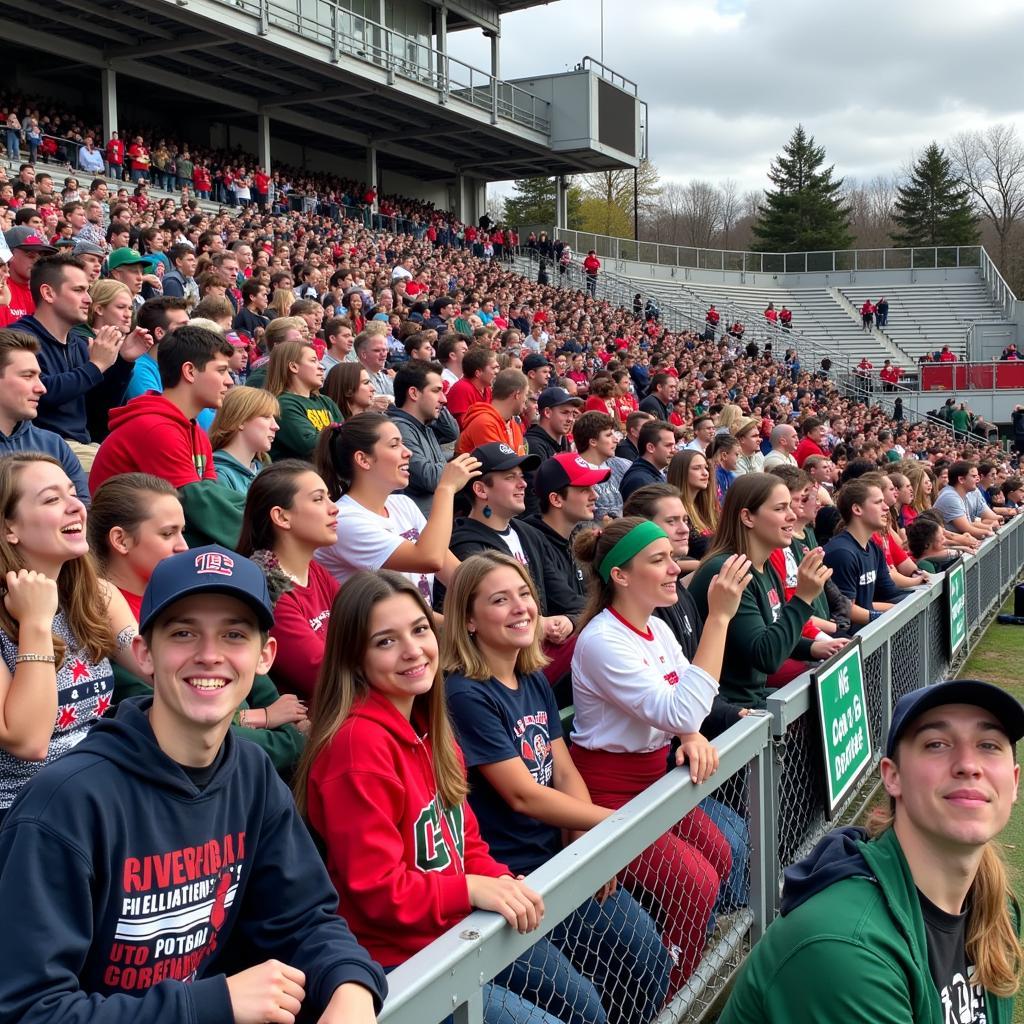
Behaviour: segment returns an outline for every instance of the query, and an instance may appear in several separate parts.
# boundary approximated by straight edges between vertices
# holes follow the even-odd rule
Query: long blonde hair
[[[908,465],[904,473],[913,485],[914,491],[911,507],[920,513],[932,507],[932,501],[936,484],[934,474],[930,469],[920,465]],[[926,494],[924,490],[924,479],[930,476],[933,488],[932,495]]]
[[[1010,903],[1016,905],[999,844],[991,840],[984,846],[980,863],[970,890],[965,949],[968,962],[975,966],[971,982],[998,997],[1010,997],[1017,994],[1024,957],[1024,951],[1010,912]],[[894,825],[894,804],[891,799],[889,808],[877,807],[867,823],[869,835],[877,839]]]
[[[518,652],[515,667],[517,674],[527,675],[543,668],[549,662],[542,650],[540,639],[539,600],[533,580],[520,562],[508,555],[492,550],[485,550],[466,559],[457,570],[445,597],[445,627],[443,633],[441,653],[441,666],[444,672],[459,672],[469,678],[482,681],[490,678],[493,673],[478,645],[469,634],[467,624],[473,612],[473,606],[484,579],[497,568],[512,568],[529,588],[538,612],[532,643]]]
[[[113,654],[117,647],[108,612],[108,605],[90,553],[63,563],[57,579],[58,606],[64,613],[70,631],[86,652],[91,662],[96,663]],[[22,470],[33,463],[45,462],[64,469],[56,459],[39,453],[15,452],[0,459],[0,573],[32,568],[22,559],[20,547],[7,539],[7,524],[13,515],[22,496],[18,483]],[[7,609],[5,602],[0,601],[0,629],[13,640],[18,641],[19,625]],[[55,634],[53,639],[58,668],[62,664],[65,653],[65,643]]]
[[[316,692],[316,701],[307,743],[295,775],[293,790],[300,811],[305,813],[310,775],[316,760],[331,742],[355,707],[367,699],[372,690],[362,671],[362,662],[369,644],[369,627],[374,606],[387,598],[401,594],[409,595],[422,610],[436,636],[437,632],[432,611],[417,588],[408,578],[397,572],[381,570],[356,573],[338,592],[333,602]],[[431,747],[433,771],[438,792],[445,806],[451,809],[464,803],[468,790],[464,771],[456,753],[454,734],[446,709],[443,680],[439,665],[430,692],[416,697],[414,705],[425,715]]]
[[[231,387],[224,397],[221,407],[217,411],[210,427],[209,436],[212,449],[216,451],[225,447],[242,427],[251,420],[259,416],[271,416],[276,418],[280,416],[280,407],[276,397],[264,389],[244,386]],[[257,457],[261,462],[269,463],[269,455],[261,452]]]

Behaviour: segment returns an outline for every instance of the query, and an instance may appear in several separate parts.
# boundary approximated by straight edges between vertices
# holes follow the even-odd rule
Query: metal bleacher
[[[889,305],[888,322],[884,330],[885,335],[904,352],[911,363],[916,364],[921,355],[936,352],[947,344],[960,360],[966,357],[966,331],[972,322],[1002,319],[1002,311],[991,297],[985,284],[981,281],[974,283],[920,283],[892,286],[887,288],[847,286],[839,290],[857,310],[867,298],[874,302],[884,295]]]

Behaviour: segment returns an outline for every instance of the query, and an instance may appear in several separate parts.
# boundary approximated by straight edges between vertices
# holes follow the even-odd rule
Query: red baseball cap
[[[554,491],[558,491],[567,486],[589,487],[609,480],[612,471],[607,468],[596,468],[576,453],[561,453],[544,461],[537,471],[535,479],[535,491],[539,494],[549,494]]]

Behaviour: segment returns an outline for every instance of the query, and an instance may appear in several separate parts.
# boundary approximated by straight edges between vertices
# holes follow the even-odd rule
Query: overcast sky
[[[742,191],[767,187],[766,169],[799,121],[826,151],[838,174],[863,180],[901,168],[933,138],[942,143],[958,131],[1013,121],[1024,134],[1024,2],[997,0],[862,0],[857,4],[831,0],[604,0],[604,63],[634,81],[650,108],[649,151],[664,180],[735,178]],[[506,16],[502,22],[502,78],[569,70],[585,55],[601,58],[600,0],[557,0],[549,5]],[[452,34],[452,54],[489,69],[489,43],[476,31]]]

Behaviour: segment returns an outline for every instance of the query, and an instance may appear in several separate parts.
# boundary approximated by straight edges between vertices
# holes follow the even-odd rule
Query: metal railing
[[[1016,296],[1004,279],[998,268],[983,247],[981,251],[980,266],[982,277],[988,288],[991,298],[1000,306],[1003,316],[1008,319],[1012,319],[1016,301]]]
[[[745,717],[716,740],[722,762],[718,774],[696,787],[683,769],[672,771],[529,876],[528,883],[543,895],[547,912],[539,932],[519,936],[496,915],[476,911],[389,975],[390,993],[380,1018],[381,1024],[433,1024],[453,1013],[456,1024],[478,1024],[483,1018],[483,985],[576,909],[604,883],[703,800],[714,798],[738,811],[747,831],[746,881],[749,886],[748,904],[720,917],[698,967],[657,1018],[658,1024],[703,1020],[748,951],[777,913],[783,868],[802,856],[836,823],[858,817],[874,796],[878,775],[872,770],[849,792],[831,820],[827,817],[820,734],[809,672],[804,674],[768,698],[769,717]],[[894,702],[907,692],[945,677],[951,668],[944,580],[939,576],[860,632],[874,765],[879,761]],[[1024,567],[1024,519],[1012,520],[964,561],[967,639],[957,656],[957,664],[966,657]]]
[[[998,272],[981,246],[970,246],[830,250],[789,253],[778,253],[712,249],[622,238],[544,225],[526,225],[519,230],[524,239],[531,230],[544,230],[569,242],[575,252],[585,252],[593,248],[602,259],[652,264],[656,266],[774,275],[802,273],[827,273],[881,270],[916,270],[977,267],[984,272],[987,260],[994,280]],[[1003,281],[1001,287],[1013,295]]]
[[[550,132],[550,103],[517,85],[495,78],[490,74],[435,48],[423,40],[405,35],[377,22],[354,13],[333,0],[216,0],[237,15],[240,11],[259,20],[261,34],[265,35],[271,26],[285,30],[329,49],[332,61],[337,62],[343,55],[365,61],[385,71],[390,86],[398,79],[426,86],[437,91],[439,103],[460,102],[490,114],[492,124],[503,118],[545,134]]]
[[[928,392],[953,392],[982,389],[989,390],[1013,390],[1024,391],[1024,359],[1012,360],[997,359],[985,361],[919,363],[920,390]]]

